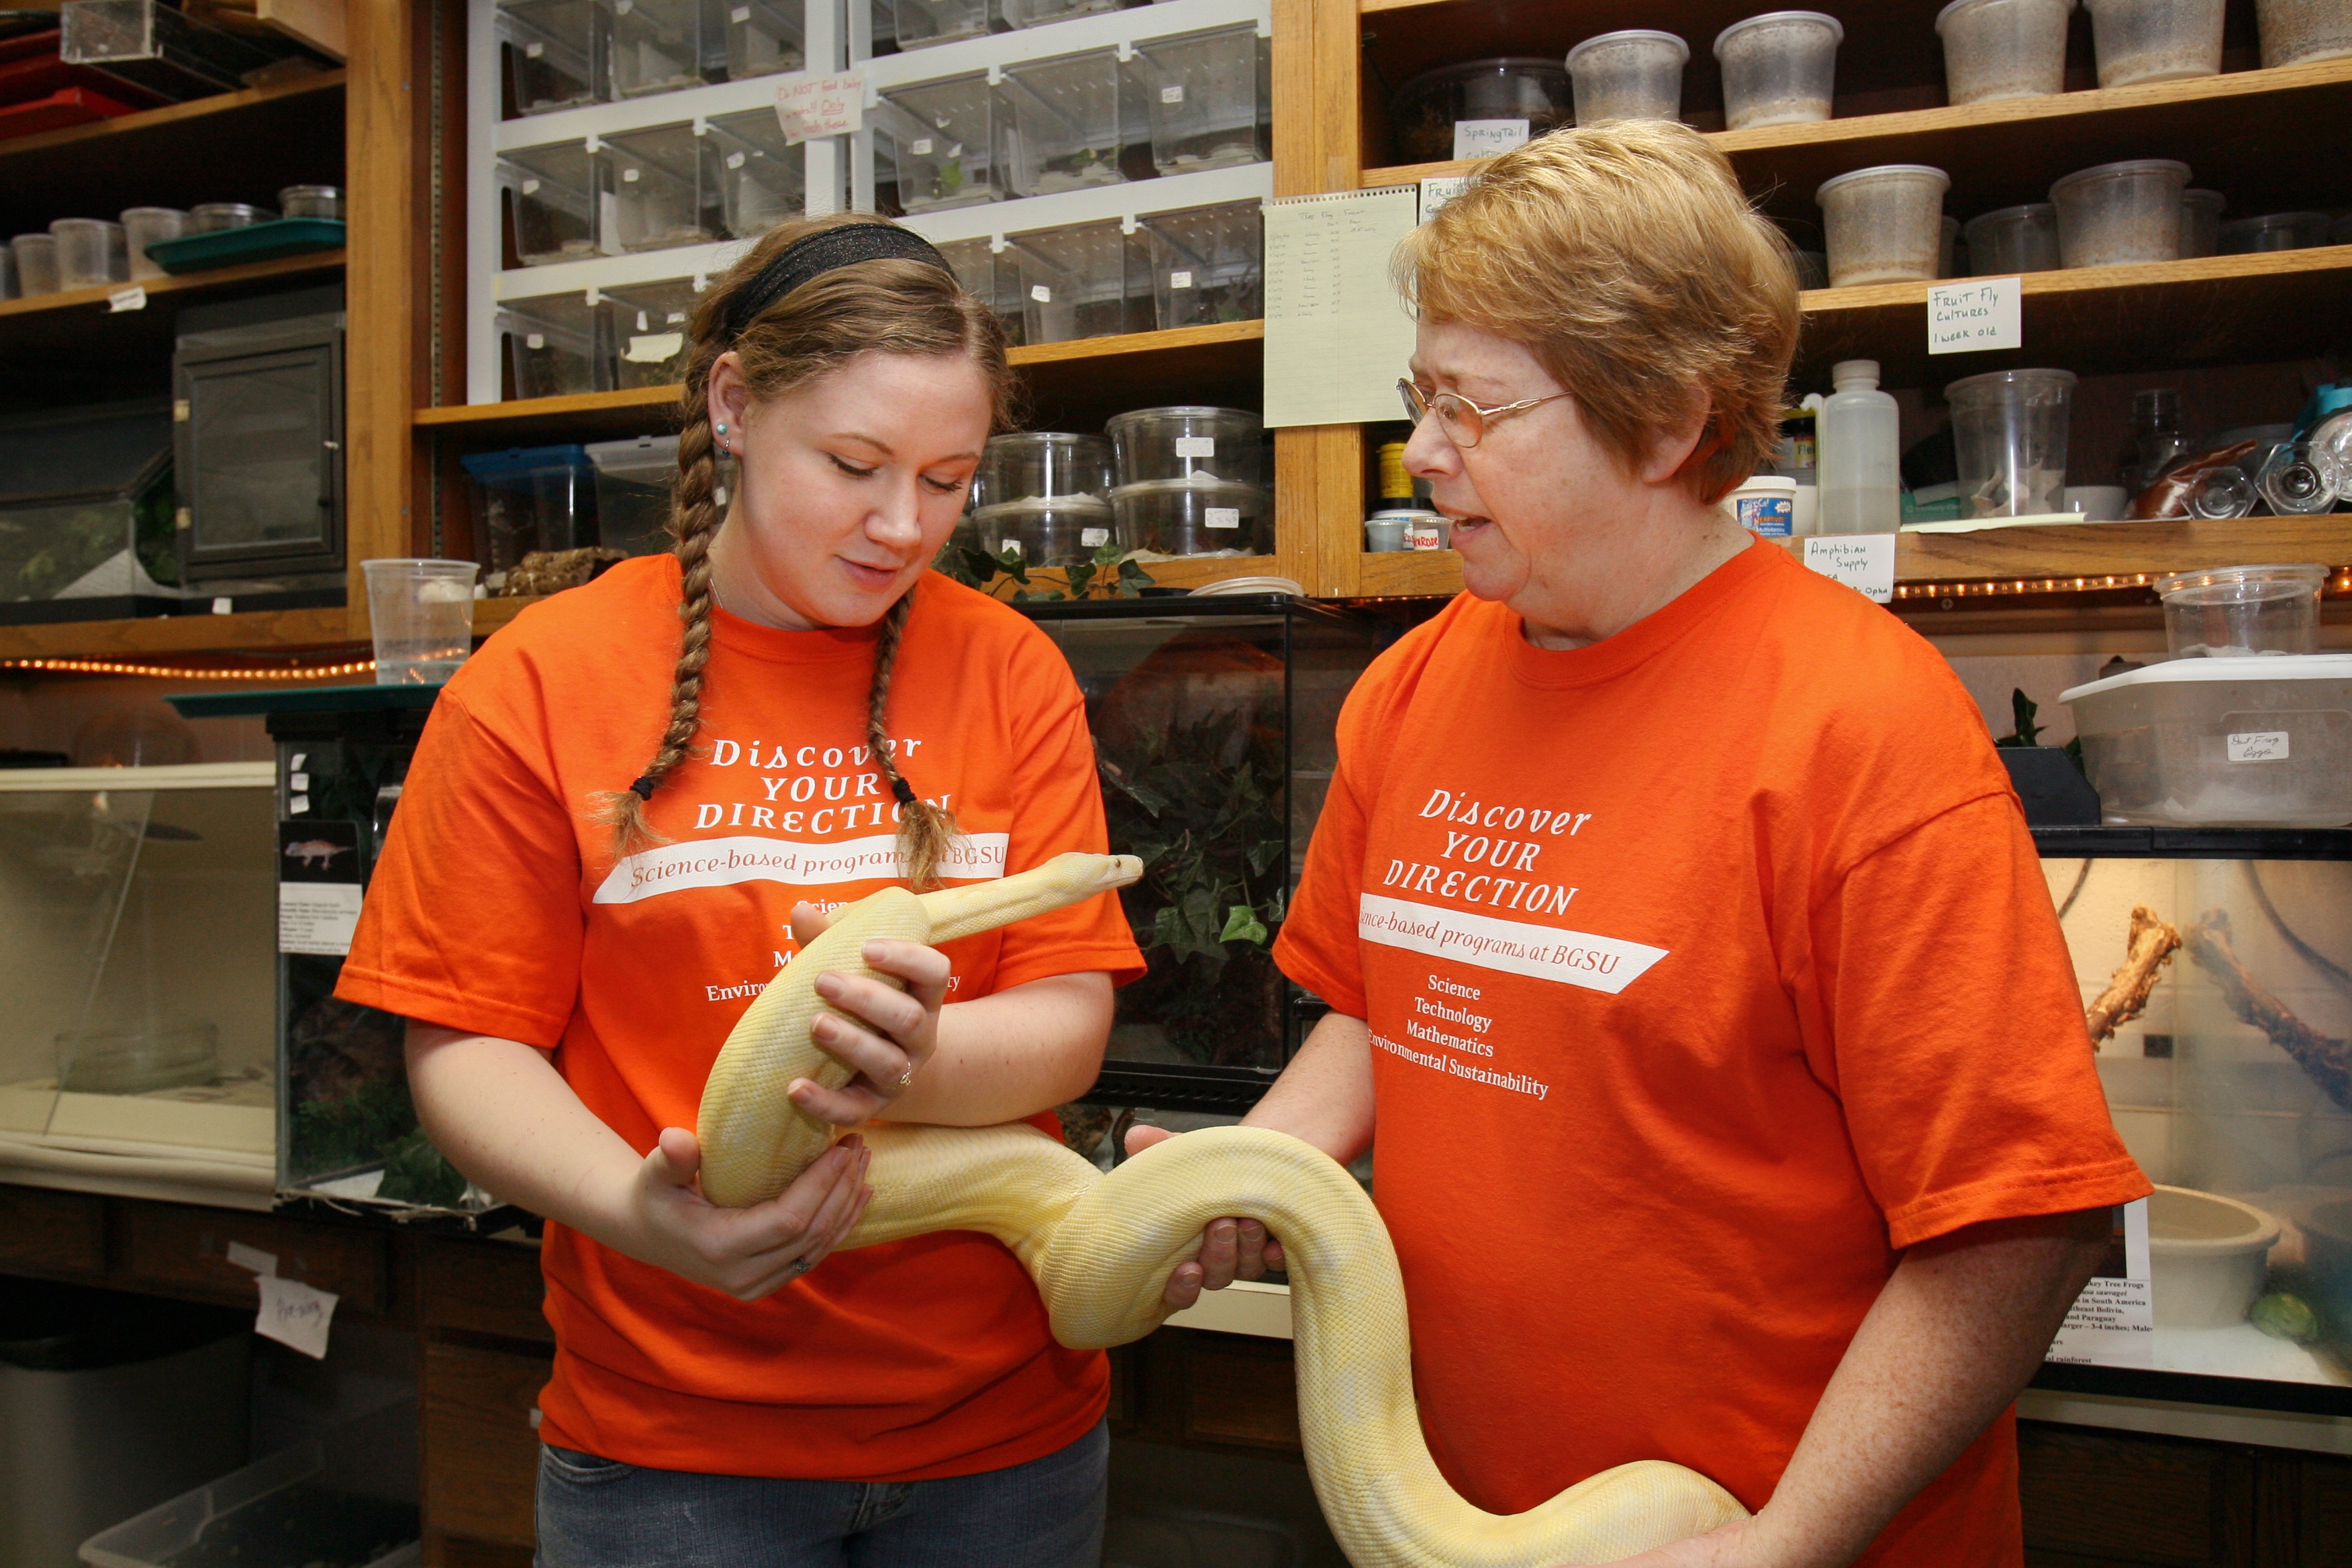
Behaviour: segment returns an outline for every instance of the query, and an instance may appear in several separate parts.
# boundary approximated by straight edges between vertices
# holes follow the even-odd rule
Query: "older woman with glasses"
[[[1417,426],[1405,458],[1453,522],[1466,592],[1383,655],[1353,692],[1341,722],[1340,761],[1276,956],[1333,1009],[1251,1117],[1349,1160],[1373,1148],[1376,1195],[1404,1270],[1422,1421],[1446,1479],[1482,1509],[1517,1513],[1614,1464],[1665,1458],[1717,1478],[1756,1513],[1746,1523],[1637,1559],[1643,1564],[2009,1564],[2021,1562],[2012,1404],[2104,1250],[2111,1207],[2151,1190],[2112,1131],[2092,1065],[2076,985],[2021,810],[1974,705],[1936,652],[1885,611],[1745,533],[1718,503],[1772,448],[1800,317],[1786,244],[1746,203],[1725,160],[1681,125],[1619,121],[1551,134],[1500,157],[1402,248],[1397,269],[1421,323],[1404,403]],[[1222,1220],[1169,1289],[1177,1303],[1280,1261],[1278,1238]]]

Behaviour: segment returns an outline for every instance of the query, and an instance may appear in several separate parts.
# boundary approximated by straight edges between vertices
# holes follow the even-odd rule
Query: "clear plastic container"
[[[648,435],[624,440],[589,444],[584,452],[593,468],[597,544],[634,555],[666,552],[673,546],[668,529],[677,473],[677,437]]]
[[[995,311],[1013,343],[1022,342],[1023,321],[1016,291],[1009,277],[1000,281],[995,246],[990,237],[977,237],[967,240],[942,242],[937,247],[966,291]]]
[[[982,73],[889,90],[881,94],[881,120],[890,142],[900,205],[908,213],[940,210],[1003,197],[995,150],[996,95]]]
[[[1161,175],[1171,175],[1262,162],[1271,157],[1269,53],[1253,24],[1136,45],[1135,49],[1150,120],[1154,166]]]
[[[1552,58],[1506,57],[1475,60],[1427,72],[1408,80],[1391,101],[1392,136],[1398,158],[1410,163],[1434,162],[1499,152],[1574,121],[1571,84],[1568,71]]]
[[[2066,510],[2063,497],[2074,374],[2062,369],[2023,369],[1979,374],[1949,384],[1946,389],[1955,443],[1961,515],[1969,518],[2049,515]]]
[[[2049,203],[2034,203],[1991,211],[1969,220],[1963,227],[1973,273],[1981,277],[1998,277],[2058,268],[2059,261],[2055,207]]]
[[[1003,25],[1001,0],[892,0],[893,34],[901,50],[986,36]]]
[[[1834,17],[1812,11],[1782,11],[1747,18],[1723,30],[1715,40],[1712,51],[1721,68],[1727,129],[1738,130],[1786,123],[1827,121],[1832,115],[1836,56],[1843,36],[1843,25]]]
[[[1817,191],[1816,201],[1822,210],[1830,286],[1839,288],[1873,283],[1932,279],[1937,275],[1941,235],[1942,198],[1950,183],[1944,171],[1927,165],[1895,164],[1853,171],[1826,181]]]
[[[1900,521],[1900,415],[1894,397],[1878,389],[1879,365],[1875,361],[1847,361],[1832,365],[1833,394],[1822,403],[1818,419],[1818,530],[1823,536],[1893,532]]]
[[[510,300],[496,312],[497,329],[505,336],[516,398],[546,397],[612,390],[614,377],[614,356],[606,332],[606,317],[602,308],[589,306],[583,293],[566,293]]]
[[[279,216],[268,209],[250,204],[235,202],[213,202],[194,205],[189,211],[188,233],[223,232],[274,221]]]
[[[726,66],[730,80],[803,69],[804,65],[804,6],[796,0],[727,0]]]
[[[1146,282],[1149,262],[1140,241],[1123,233],[1119,220],[1112,220],[1013,237],[1000,260],[1010,264],[1021,296],[1025,342],[1034,344],[1150,330],[1151,315],[1150,293]]]
[[[57,292],[59,289],[56,238],[47,233],[18,235],[11,239],[10,246],[16,267],[19,297],[27,298]]]
[[[1252,201],[1154,215],[1140,223],[1150,258],[1155,322],[1160,329],[1257,319],[1264,315],[1263,206]]]
[[[1265,554],[1272,550],[1272,508],[1265,491],[1256,485],[1227,482],[1199,475],[1190,479],[1154,480],[1124,485],[1112,491],[1111,504],[1116,515],[1118,542],[1122,548],[1178,556],[1227,553]]]
[[[376,665],[375,684],[435,684],[446,681],[470,654],[474,593],[478,563],[413,558],[386,558],[362,562],[367,588],[370,628]]]
[[[1105,437],[1061,432],[1022,432],[997,436],[986,444],[973,490],[978,507],[999,507],[1013,501],[1088,496],[1103,500],[1113,488],[1112,447]]]
[[[2264,68],[2352,56],[2352,12],[2337,0],[2254,0],[2262,61]]]
[[[691,350],[690,323],[699,297],[691,278],[607,289],[603,293],[605,324],[614,363],[614,384],[622,389],[675,385],[685,380],[685,367]]]
[[[277,193],[280,214],[289,218],[309,217],[340,220],[344,217],[344,200],[341,189],[333,185],[299,184],[283,188]]]
[[[91,288],[128,279],[130,273],[124,231],[121,224],[99,219],[71,217],[56,219],[48,226],[55,241],[58,286],[61,290]]]
[[[726,236],[721,153],[713,138],[689,122],[612,135],[604,140],[607,186],[612,197],[613,238],[624,251],[637,252],[710,243]]]
[[[1942,41],[1948,102],[1954,106],[2063,93],[2069,16],[2075,0],[1951,0],[1937,16],[1935,27]]]
[[[773,110],[762,108],[709,121],[709,138],[721,167],[720,190],[725,227],[730,237],[753,240],[778,224],[802,216],[805,203],[804,160],[799,149],[788,145]]]
[[[1582,40],[1566,56],[1578,126],[1615,119],[1679,119],[1683,70],[1689,55],[1687,43],[1675,34],[1647,29],[1625,29]]]
[[[584,259],[599,254],[597,215],[608,174],[600,157],[587,152],[583,142],[569,142],[509,153],[498,159],[496,178],[509,205],[515,252],[526,267]]]
[[[1042,26],[1073,17],[1121,8],[1125,0],[1003,0],[1003,10],[1005,21],[1014,29],[1024,29]]]
[[[2215,253],[2227,255],[2288,250],[2330,245],[2334,220],[2329,214],[2315,212],[2287,212],[2250,217],[2218,226]]]
[[[495,12],[495,33],[504,47],[508,86],[517,111],[527,116],[578,107],[611,99],[610,53],[612,16],[605,0],[501,0]]]
[[[2226,197],[2218,191],[2190,188],[2183,191],[2179,250],[2180,258],[2208,257],[2216,253],[2219,246],[2221,214],[2226,210]]]
[[[124,210],[119,216],[124,230],[130,278],[134,280],[165,276],[163,268],[145,255],[147,246],[181,237],[187,228],[189,215],[182,210],[160,207],[136,207]]]
[[[506,573],[533,552],[571,550],[598,542],[593,468],[584,449],[577,444],[463,455],[458,461],[468,475],[474,496],[478,552],[486,573]]]
[[[613,13],[612,74],[614,91],[623,99],[677,90],[725,79],[727,58],[727,23],[719,0],[610,0]]]
[[[1939,221],[1937,274],[1937,279],[1949,279],[1965,275],[1966,271],[1961,224],[1955,218],[1947,214]]]
[[[1024,562],[1032,566],[1067,566],[1091,562],[1097,551],[1117,538],[1112,503],[1097,496],[1079,495],[1044,499],[1022,499],[976,509],[971,515],[983,550],[992,556],[1014,548]]]
[[[2083,0],[2092,20],[2099,87],[2105,88],[2197,78],[2220,74],[2226,0]]]
[[[1105,426],[1115,452],[1117,479],[1122,486],[1158,480],[1201,478],[1256,486],[1266,479],[1263,467],[1263,422],[1258,415],[1244,410],[1193,405],[1136,409],[1115,416]]]
[[[2320,597],[2328,572],[2315,564],[2277,564],[2205,569],[2166,576],[2154,584],[2163,602],[2168,648],[2175,658],[2313,654],[2317,652],[2321,615]]]
[[[2066,175],[2052,185],[2049,196],[2056,208],[2062,266],[2068,268],[2170,260],[2179,255],[2182,193],[2192,173],[2188,165],[2172,160],[2148,159],[2104,164]]]
[[[2128,671],[2060,693],[2074,713],[2086,775],[2101,797],[2103,816],[2110,823],[2211,826],[2332,827],[2352,823],[2352,655],[2277,655],[2267,657],[2179,658]]]
[[[1125,182],[1119,161],[1129,129],[1141,122],[1139,86],[1111,48],[1004,67],[1002,76],[1008,115],[1006,176],[1012,194],[1023,196],[1045,195]]]

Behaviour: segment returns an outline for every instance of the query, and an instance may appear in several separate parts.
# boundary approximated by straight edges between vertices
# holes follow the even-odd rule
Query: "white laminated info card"
[[[2142,1199],[2116,1208],[2110,1244],[2097,1271],[2070,1310],[2045,1359],[2055,1363],[2142,1367],[2153,1364],[2153,1298],[2147,1199]]]
[[[1814,535],[1802,538],[1802,563],[1811,570],[1845,584],[1877,603],[1887,604],[1893,601],[1895,576],[1897,537],[1895,533],[1878,534]]]
[[[278,951],[282,953],[347,956],[362,904],[361,852],[358,824],[346,820],[313,816],[308,819],[281,819],[278,825]]]
[[[1390,278],[1391,256],[1419,221],[1419,188],[1409,185],[1277,199],[1265,207],[1266,309],[1265,352],[1265,424],[1269,427],[1395,421],[1404,417],[1394,384],[1408,373],[1416,329]]]

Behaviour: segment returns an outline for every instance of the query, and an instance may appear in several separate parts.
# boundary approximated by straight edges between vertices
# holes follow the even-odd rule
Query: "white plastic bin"
[[[2084,7],[2091,15],[2099,86],[2106,88],[2196,78],[2220,74],[2226,0],[2084,0]]]
[[[1932,279],[1937,275],[1941,238],[1942,198],[1950,183],[1943,170],[1924,165],[1895,164],[1858,170],[1832,178],[1818,188],[1816,199],[1822,212],[1830,286],[1837,288],[1874,283]]]
[[[720,151],[714,137],[689,122],[613,135],[605,139],[604,152],[614,231],[611,238],[625,252],[638,252],[710,243],[726,236]]]
[[[879,118],[888,143],[901,207],[908,213],[940,210],[1003,197],[995,145],[996,97],[984,74],[973,74],[883,92]]]
[[[614,358],[602,307],[590,307],[583,293],[573,292],[511,300],[496,312],[497,330],[505,336],[516,398],[534,398],[613,390],[614,377]]]
[[[517,112],[526,116],[564,110],[607,100],[612,96],[609,61],[612,16],[604,0],[502,0],[494,13],[495,34],[504,47],[506,79]]]
[[[1683,72],[1689,53],[1686,42],[1670,32],[1630,28],[1584,39],[1568,53],[1565,63],[1570,75],[1576,122],[1579,126],[1616,119],[1675,119],[1679,118]]]
[[[1034,344],[1150,330],[1152,314],[1147,280],[1149,262],[1139,240],[1124,234],[1119,220],[1112,220],[1012,237],[999,262],[1011,264],[1021,297],[1025,342]]]
[[[678,90],[725,79],[727,63],[727,23],[719,0],[609,0],[613,12],[612,71],[614,92],[625,99]]]
[[[2068,20],[2075,0],[1950,0],[1937,17],[1936,27],[1942,41],[1948,101],[1952,106],[2063,93]]]
[[[1264,315],[1263,207],[1255,200],[1161,214],[1142,220],[1141,226],[1150,258],[1155,323],[1160,329],[1258,319]]]
[[[2171,160],[2142,159],[2103,164],[2072,174],[2053,184],[2049,196],[2056,210],[2062,266],[2068,268],[2172,260],[2179,256],[2182,194],[2192,173],[2187,164]]]
[[[1750,17],[1724,29],[1712,47],[1721,69],[1727,128],[1732,130],[1828,120],[1832,114],[1836,56],[1844,33],[1838,19],[1815,11],[1780,11]]]
[[[801,149],[787,144],[774,110],[766,107],[712,119],[709,121],[711,142],[721,167],[720,184],[725,226],[730,237],[753,240],[778,224],[802,216],[805,206],[805,162]]]
[[[2352,824],[2352,655],[2170,659],[2062,692],[2074,714],[2087,775],[2100,795],[2105,821],[2174,826],[2330,827]]]
[[[585,259],[599,254],[597,217],[604,176],[601,158],[589,153],[582,141],[515,151],[498,159],[495,176],[509,205],[516,254],[526,267]]]
[[[1009,117],[1005,132],[1006,176],[1012,194],[1022,196],[1045,195],[1125,182],[1120,156],[1144,122],[1139,85],[1114,50],[1108,48],[1009,66],[1003,71],[1004,101]]]
[[[1269,51],[1253,24],[1136,45],[1150,121],[1154,166],[1162,176],[1263,162],[1270,157]]]
[[[623,440],[589,444],[584,450],[594,468],[599,545],[635,555],[665,552],[673,546],[668,529],[677,474],[678,438],[675,436],[646,436]]]

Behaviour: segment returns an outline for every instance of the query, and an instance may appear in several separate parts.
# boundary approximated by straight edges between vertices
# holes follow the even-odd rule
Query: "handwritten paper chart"
[[[1394,383],[1405,374],[1414,345],[1414,326],[1389,278],[1392,251],[1419,221],[1417,187],[1402,186],[1275,200],[1265,208],[1266,310],[1265,393],[1265,424],[1272,427],[1402,419]]]

